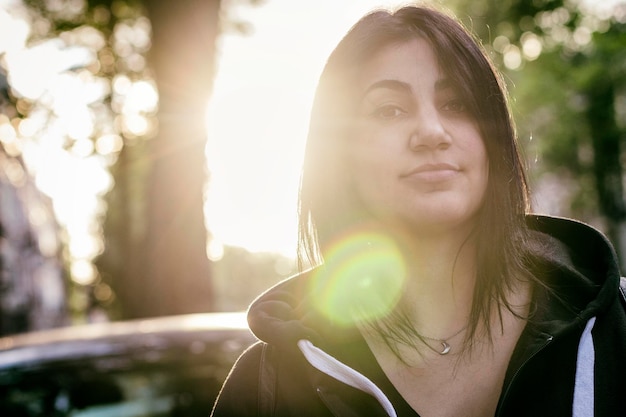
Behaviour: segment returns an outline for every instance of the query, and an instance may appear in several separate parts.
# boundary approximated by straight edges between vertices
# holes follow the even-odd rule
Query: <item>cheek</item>
[[[385,180],[388,176],[384,157],[378,154],[361,149],[353,154],[346,165],[348,182],[348,196],[354,208],[361,209],[373,203],[383,197],[384,191],[390,187],[385,187]]]
[[[459,150],[461,155],[466,155],[467,160],[472,168],[474,180],[473,181],[476,185],[476,192],[480,194],[483,199],[489,186],[490,166],[488,151],[480,133],[479,133],[478,129],[471,129],[466,135],[467,140],[461,145]]]

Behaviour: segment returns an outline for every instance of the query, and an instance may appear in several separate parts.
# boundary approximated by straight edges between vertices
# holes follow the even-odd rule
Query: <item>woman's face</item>
[[[363,67],[356,81],[359,94],[357,105],[357,119],[347,154],[353,184],[357,197],[368,211],[378,220],[422,233],[434,233],[452,230],[461,232],[472,227],[483,202],[487,187],[489,168],[488,158],[478,125],[452,82],[440,68],[433,50],[425,40],[416,39],[403,43],[387,46],[378,53]]]

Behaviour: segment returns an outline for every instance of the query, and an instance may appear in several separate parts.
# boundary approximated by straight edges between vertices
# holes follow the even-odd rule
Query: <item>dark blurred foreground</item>
[[[58,417],[62,416],[85,417],[100,417],[207,416],[224,379],[239,354],[255,340],[247,328],[244,313],[210,313],[111,323],[101,323],[39,332],[0,339],[0,416]]]

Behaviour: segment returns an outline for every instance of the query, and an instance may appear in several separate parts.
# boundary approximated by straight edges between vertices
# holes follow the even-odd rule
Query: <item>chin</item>
[[[406,219],[406,224],[410,229],[416,233],[433,233],[456,232],[461,233],[467,230],[471,230],[475,226],[477,219],[477,212],[462,215],[457,212],[446,210],[439,210],[431,213],[427,213],[421,210],[419,217],[413,215]]]

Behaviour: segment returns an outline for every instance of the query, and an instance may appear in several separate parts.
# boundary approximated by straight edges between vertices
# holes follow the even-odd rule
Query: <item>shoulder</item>
[[[563,217],[534,214],[528,214],[526,217],[526,224],[530,230],[549,236],[570,246],[574,249],[583,248],[589,248],[592,243],[602,250],[612,250],[612,245],[608,238],[600,231],[594,227],[586,223],[574,219]]]
[[[304,393],[309,392],[307,367],[304,357],[275,345],[260,341],[250,347],[239,357],[228,376],[221,390],[214,407],[211,417],[247,416],[265,416],[275,415],[277,407],[285,407],[287,402],[287,409],[300,409],[302,405],[298,402],[312,399]],[[298,415],[291,412],[285,415]]]
[[[259,370],[261,361],[266,344],[263,342],[256,342],[240,355],[226,379],[218,396],[211,416],[257,416],[257,411],[258,386],[259,378]]]
[[[625,314],[622,315],[626,315],[626,277],[621,276],[620,279],[618,292],[620,301],[621,307],[619,310]],[[626,326],[624,328],[626,331]]]
[[[292,351],[296,348],[296,344],[300,339],[316,340],[320,338],[320,333],[325,329],[323,317],[319,317],[318,310],[312,306],[311,285],[312,271],[307,271],[281,282],[260,295],[250,306],[248,310],[248,322],[250,329],[258,339],[287,351]]]
[[[536,266],[543,265],[542,271],[553,271],[560,270],[573,279],[577,276],[585,277],[592,286],[605,288],[612,300],[616,294],[616,290],[620,275],[619,259],[611,243],[603,233],[589,225],[573,219],[541,215],[528,215],[526,219],[530,231],[528,243],[529,257]]]

